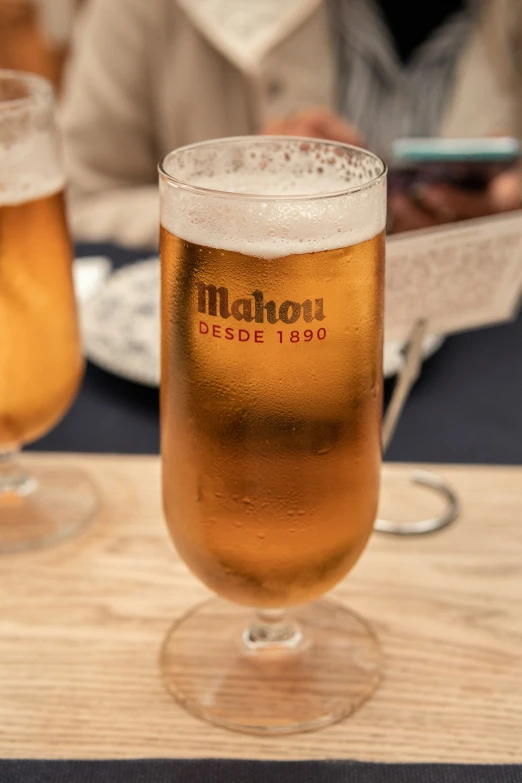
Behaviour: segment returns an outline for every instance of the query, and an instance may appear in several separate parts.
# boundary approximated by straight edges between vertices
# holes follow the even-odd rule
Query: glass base
[[[11,489],[5,480],[0,493],[0,554],[20,552],[47,547],[77,534],[93,517],[99,505],[98,496],[95,489],[85,474],[80,470],[64,467],[35,468],[34,470],[23,462],[23,473],[19,478],[15,472]]]
[[[279,734],[308,731],[337,722],[351,714],[372,694],[379,680],[381,660],[377,638],[367,623],[345,607],[329,600],[323,600],[285,611],[282,622],[275,622],[282,631],[265,642],[259,628],[265,625],[254,618],[252,610],[217,599],[212,599],[188,612],[173,625],[164,642],[160,657],[160,667],[167,688],[189,712],[214,724],[233,730],[255,734]]]

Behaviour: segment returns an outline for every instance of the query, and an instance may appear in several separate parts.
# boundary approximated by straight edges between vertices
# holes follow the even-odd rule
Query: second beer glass
[[[19,448],[49,431],[63,416],[73,401],[81,382],[84,365],[81,348],[72,275],[73,252],[67,226],[63,195],[65,180],[60,154],[52,87],[46,80],[30,74],[0,70],[0,554],[36,549],[50,545],[76,534],[93,516],[98,504],[97,495],[87,476],[67,463],[65,458],[32,468],[18,458]]]
[[[232,604],[213,600],[175,624],[165,643],[161,662],[168,687],[190,710],[220,725],[253,732],[283,732],[309,729],[328,724],[352,712],[372,691],[378,679],[379,655],[376,640],[365,622],[339,604],[316,600],[345,576],[364,550],[376,517],[380,464],[385,201],[385,164],[368,152],[347,146],[301,139],[251,137],[202,143],[170,153],[161,166],[162,348],[162,440],[164,508],[169,530],[181,556],[201,581]]]

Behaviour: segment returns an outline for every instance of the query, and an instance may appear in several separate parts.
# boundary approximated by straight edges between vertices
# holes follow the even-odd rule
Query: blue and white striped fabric
[[[452,90],[454,73],[458,60],[476,21],[475,9],[470,6],[454,14],[444,23],[415,51],[407,64],[402,63],[396,51],[393,39],[380,9],[373,0],[331,0],[333,21],[339,44],[338,63],[338,108],[341,114],[362,132],[368,147],[387,158],[392,142],[398,137],[438,135],[445,107]]]

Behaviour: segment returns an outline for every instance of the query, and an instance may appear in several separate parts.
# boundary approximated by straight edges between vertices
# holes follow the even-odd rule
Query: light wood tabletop
[[[74,540],[40,552],[0,557],[0,757],[64,758],[158,757],[351,758],[381,761],[522,762],[522,468],[440,467],[436,470],[459,492],[463,511],[457,524],[432,536],[403,539],[375,535],[354,571],[333,593],[371,621],[380,638],[385,660],[384,678],[375,696],[347,721],[314,733],[269,739],[227,732],[192,718],[168,696],[159,677],[157,660],[160,644],[173,619],[208,595],[175,554],[163,524],[160,503],[160,465],[157,457],[30,455],[32,461],[46,464],[63,460],[86,469],[100,490],[102,508],[96,521]],[[384,501],[388,514],[422,516],[429,498],[407,487],[408,466],[390,465],[385,468]]]

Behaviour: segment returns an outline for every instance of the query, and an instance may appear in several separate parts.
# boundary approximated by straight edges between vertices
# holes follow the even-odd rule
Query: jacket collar
[[[257,72],[262,61],[269,51],[291,33],[320,6],[323,0],[175,0],[199,30],[218,50],[241,70],[253,74]]]

